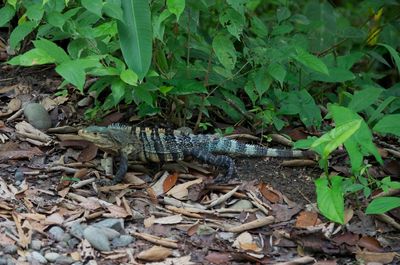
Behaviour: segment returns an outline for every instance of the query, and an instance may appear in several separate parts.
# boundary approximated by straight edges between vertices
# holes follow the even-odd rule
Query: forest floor
[[[287,159],[269,158],[235,158],[239,178],[224,184],[214,184],[212,180],[219,174],[212,168],[191,160],[162,166],[134,164],[130,166],[124,182],[113,186],[98,186],[94,180],[105,177],[104,163],[114,163],[103,156],[103,152],[77,136],[77,130],[88,123],[83,117],[91,99],[72,91],[70,95],[60,97],[55,94],[61,81],[51,68],[13,68],[3,64],[0,69],[0,264],[248,264],[395,264],[399,263],[400,239],[399,232],[400,209],[395,209],[385,215],[364,215],[365,198],[353,196],[346,204],[346,225],[338,225],[325,218],[317,211],[314,180],[322,174],[316,161],[300,161],[300,166],[283,166]],[[30,102],[42,103],[53,123],[49,130],[41,132],[30,125],[22,109]],[[399,157],[382,166],[374,165],[370,168],[371,173],[381,177],[390,174],[395,180],[400,174]],[[332,173],[347,175],[349,170],[342,155],[332,159]],[[106,123],[123,122],[125,112],[113,112],[106,117]]]

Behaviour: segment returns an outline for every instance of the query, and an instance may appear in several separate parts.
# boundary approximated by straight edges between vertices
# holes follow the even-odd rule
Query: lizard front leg
[[[114,184],[120,183],[123,179],[127,171],[128,167],[128,157],[126,154],[122,153],[121,153],[119,157],[119,166],[114,178],[112,181],[113,185]]]
[[[222,155],[215,155],[209,152],[205,151],[201,149],[193,149],[185,151],[185,155],[189,155],[205,163],[213,165],[217,167],[223,167],[226,169],[226,173],[220,177],[218,177],[213,181],[216,182],[221,183],[226,182],[231,179],[237,175],[236,172],[233,159],[228,156]]]

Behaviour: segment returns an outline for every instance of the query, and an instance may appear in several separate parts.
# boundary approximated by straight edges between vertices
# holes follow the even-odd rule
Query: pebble
[[[113,239],[111,243],[114,247],[125,247],[129,245],[129,244],[133,242],[134,238],[132,236],[128,235],[120,235],[122,236]]]
[[[83,234],[84,230],[86,227],[79,223],[74,223],[70,228],[69,233],[75,237],[79,239],[83,239]]]
[[[100,251],[111,251],[110,243],[108,238],[106,234],[104,233],[102,228],[100,228],[92,226],[88,226],[84,231],[84,238],[89,241],[90,244],[96,249]]]
[[[81,241],[76,238],[72,238],[68,240],[67,243],[68,247],[71,249],[73,249],[77,247],[77,246],[80,242]]]
[[[58,226],[54,226],[50,228],[48,232],[51,236],[51,238],[52,238],[59,242],[63,240],[65,235],[64,229]]]
[[[99,227],[104,227],[113,229],[119,232],[123,232],[124,230],[124,223],[123,219],[109,218],[110,219],[105,219],[94,224],[95,226]]]
[[[28,260],[29,262],[34,264],[35,261],[40,263],[41,264],[46,264],[47,262],[46,258],[44,257],[43,256],[43,255],[36,251],[34,251],[29,254],[31,255],[28,255]]]
[[[67,265],[71,264],[75,262],[75,260],[68,256],[65,256],[61,255],[56,259],[55,263],[58,265]]]
[[[5,245],[2,250],[4,253],[5,254],[14,254],[16,253],[18,249],[16,245]]]
[[[15,181],[20,182],[22,182],[25,178],[24,173],[19,169],[17,169],[15,173]]]
[[[44,257],[45,257],[47,261],[51,262],[55,262],[57,258],[59,258],[61,255],[57,253],[53,252],[50,252],[46,253]]]
[[[38,103],[30,103],[25,106],[24,110],[24,114],[29,123],[36,128],[46,130],[51,127],[51,120],[49,115],[45,108],[40,104]]]
[[[38,240],[32,240],[30,244],[31,249],[39,251],[42,247],[42,241]]]
[[[251,202],[247,200],[242,200],[244,199],[240,200],[235,203],[230,207],[228,208],[235,209],[249,209],[253,208],[253,206]]]

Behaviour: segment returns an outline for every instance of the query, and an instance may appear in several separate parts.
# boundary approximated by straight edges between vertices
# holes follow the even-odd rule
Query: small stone
[[[104,233],[103,232],[104,228],[100,228],[92,226],[88,226],[84,231],[84,236],[94,248],[100,251],[109,251],[111,250],[110,243],[106,234]]]
[[[42,247],[42,241],[38,240],[32,240],[30,246],[33,250],[35,250],[39,251]]]
[[[16,253],[18,249],[16,245],[5,245],[2,250],[4,253],[5,254],[14,254]]]
[[[45,130],[51,127],[51,120],[49,115],[45,108],[40,104],[38,103],[30,103],[25,106],[24,110],[24,114],[29,123],[36,128]]]
[[[104,227],[113,229],[119,232],[123,232],[124,230],[124,223],[123,219],[109,218],[110,219],[105,219],[94,224],[95,226],[99,227]]]
[[[228,208],[235,209],[249,209],[253,208],[253,206],[251,202],[247,200],[242,200],[244,199],[240,200],[235,203],[230,207]]]
[[[122,236],[113,239],[111,243],[114,247],[125,247],[129,245],[129,244],[133,242],[134,238],[132,236],[128,235],[120,235]]]
[[[46,253],[44,257],[48,260],[47,261],[51,262],[55,262],[57,258],[59,258],[61,255],[57,253],[53,252],[50,252]]]
[[[58,257],[55,262],[58,265],[69,265],[75,262],[75,260],[68,256],[64,256],[62,255]]]
[[[64,239],[65,233],[63,229],[61,227],[57,226],[54,226],[50,228],[49,231],[48,231],[51,236],[51,238],[55,239],[58,242],[62,241]]]
[[[43,255],[36,251],[32,251],[28,257],[28,261],[31,263],[34,263],[35,261],[40,263],[41,264],[46,264],[47,262],[47,261]]]
[[[77,247],[77,246],[80,242],[81,241],[76,238],[72,238],[68,240],[67,243],[68,247],[71,249],[73,249]]]
[[[83,239],[83,234],[84,230],[86,227],[86,225],[83,225],[79,223],[74,223],[70,228],[69,233],[75,237],[79,239]]]
[[[15,173],[15,181],[21,182],[23,181],[25,177],[24,178],[24,173],[19,169],[17,169]]]

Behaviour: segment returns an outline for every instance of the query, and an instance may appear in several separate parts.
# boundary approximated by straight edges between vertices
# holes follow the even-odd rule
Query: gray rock
[[[4,254],[15,254],[17,252],[18,248],[16,245],[5,245],[2,250]]]
[[[47,264],[47,261],[43,255],[36,251],[34,251],[29,254],[31,255],[28,255],[28,260],[30,263],[39,262],[41,264]]]
[[[50,228],[48,232],[51,236],[51,238],[52,238],[59,242],[64,240],[65,234],[64,229],[58,226],[54,226]]]
[[[100,251],[110,251],[111,249],[109,240],[106,234],[104,233],[103,232],[104,228],[100,228],[92,226],[88,226],[84,231],[84,238],[89,241],[90,244],[96,249]]]
[[[10,260],[6,257],[0,257],[0,265],[7,265],[8,264],[8,260]]]
[[[71,249],[73,249],[77,247],[77,246],[80,242],[81,241],[76,238],[72,238],[68,240],[67,243],[68,247]]]
[[[129,244],[133,242],[134,238],[132,236],[128,235],[120,235],[122,236],[113,239],[111,243],[113,247],[125,247],[129,245]]]
[[[49,115],[45,108],[40,104],[36,103],[30,103],[25,106],[24,110],[24,114],[29,123],[36,128],[45,130],[51,127],[51,120]]]
[[[104,227],[113,229],[119,232],[123,232],[124,230],[124,221],[123,219],[107,218],[109,219],[105,219],[94,224],[97,227]]]
[[[42,247],[42,245],[43,245],[41,240],[32,240],[30,245],[31,249],[39,251]]]
[[[55,264],[60,265],[69,265],[75,262],[75,260],[68,256],[64,256],[62,255],[60,256],[56,259]]]
[[[61,255],[57,253],[53,252],[50,252],[46,253],[44,257],[50,262],[55,262],[57,258],[59,258]]]
[[[83,225],[79,223],[74,223],[70,228],[69,233],[75,237],[79,239],[83,239],[83,234],[84,230],[86,227],[86,225]]]
[[[230,207],[228,208],[235,209],[249,209],[253,208],[253,206],[251,202],[247,200],[242,200],[244,199],[240,200],[235,203]]]

